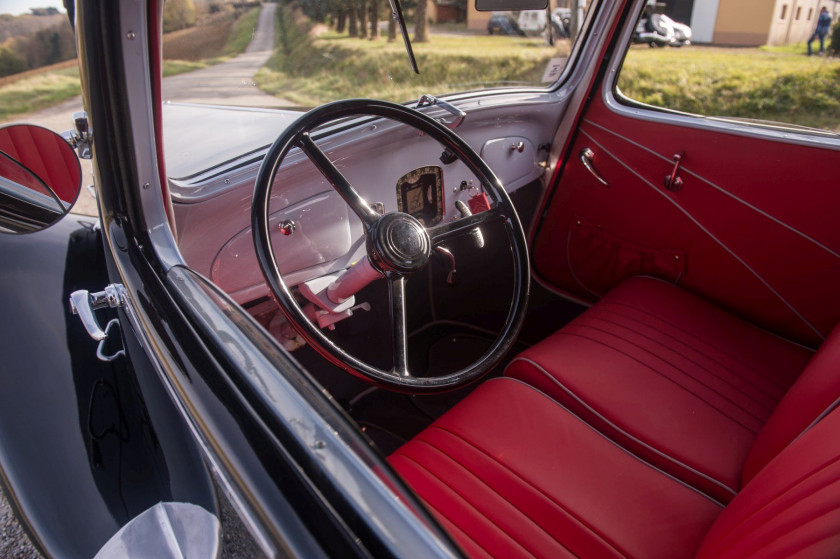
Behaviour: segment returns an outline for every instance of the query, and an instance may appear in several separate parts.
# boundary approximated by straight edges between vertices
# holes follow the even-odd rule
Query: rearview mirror
[[[545,10],[548,4],[548,0],[475,0],[475,7],[477,11],[507,11],[530,10]]]
[[[67,214],[81,191],[81,170],[78,158],[73,150],[62,137],[48,129],[31,125],[21,124],[0,128],[0,231],[10,233],[25,233],[38,231],[50,226]]]

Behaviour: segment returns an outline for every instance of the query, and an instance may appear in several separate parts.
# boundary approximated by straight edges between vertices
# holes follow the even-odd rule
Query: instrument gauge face
[[[426,227],[432,226],[440,222],[444,215],[444,202],[442,172],[441,166],[424,166],[406,174],[397,181],[396,192],[398,211],[409,214],[417,219]]]

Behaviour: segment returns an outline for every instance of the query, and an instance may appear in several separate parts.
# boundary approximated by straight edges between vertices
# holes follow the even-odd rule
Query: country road
[[[223,63],[200,70],[162,79],[163,102],[178,102],[268,107],[291,106],[292,102],[266,94],[259,90],[253,82],[253,76],[271,55],[274,39],[274,17],[276,4],[264,4],[252,40],[245,53]],[[41,555],[32,545],[14,516],[4,493],[0,489],[0,558],[40,559]],[[225,559],[262,556],[225,498],[221,496],[223,536],[221,557]],[[71,127],[71,114],[82,109],[82,100],[80,96],[47,109],[22,116],[14,121],[36,124],[61,133]],[[84,188],[72,212],[95,216],[96,202]],[[91,184],[90,162],[82,161],[83,185]]]

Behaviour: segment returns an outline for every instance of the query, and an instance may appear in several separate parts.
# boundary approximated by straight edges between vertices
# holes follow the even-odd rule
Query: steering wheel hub
[[[428,261],[431,251],[431,241],[428,233],[421,223],[415,218],[405,213],[395,212],[386,215],[379,219],[372,229],[368,241],[368,251],[374,264],[383,272],[396,272],[406,274],[414,273],[424,267]]]

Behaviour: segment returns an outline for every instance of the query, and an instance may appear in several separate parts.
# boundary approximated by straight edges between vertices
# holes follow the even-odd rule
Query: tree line
[[[388,19],[388,40],[393,41],[396,37],[396,25],[388,0],[297,0],[297,4],[305,14],[313,21],[330,25],[339,33],[347,32],[350,37],[377,39],[380,35],[379,23],[384,19]],[[407,23],[414,26],[413,42],[425,42],[429,40],[427,0],[402,0],[400,3]],[[466,9],[466,0],[459,0],[456,4]]]
[[[7,40],[0,47],[0,77],[6,76],[76,58],[76,49],[74,35],[68,19],[64,18],[62,22],[54,26],[43,29],[31,34],[18,36]]]

